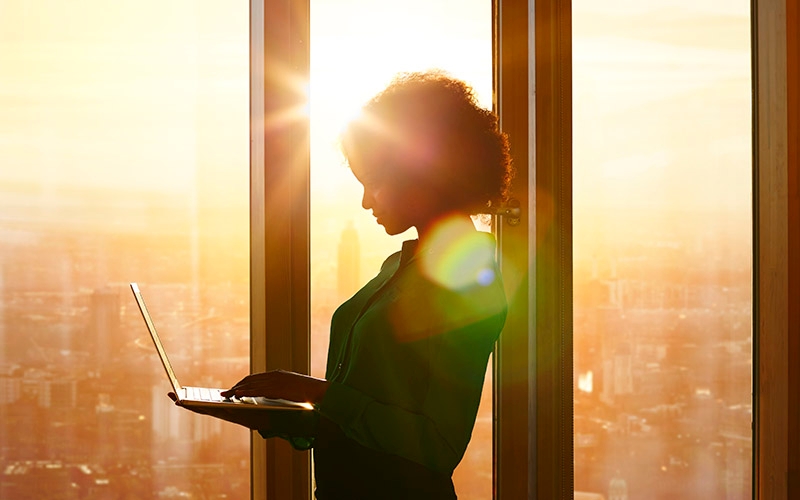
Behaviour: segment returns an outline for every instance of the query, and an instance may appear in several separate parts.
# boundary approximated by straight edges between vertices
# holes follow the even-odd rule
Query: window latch
[[[504,218],[508,225],[515,226],[520,223],[521,212],[520,203],[517,199],[512,198],[505,204],[489,210],[494,215]]]

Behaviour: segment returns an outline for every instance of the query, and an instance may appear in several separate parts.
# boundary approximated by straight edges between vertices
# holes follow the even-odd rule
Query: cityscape
[[[0,362],[0,498],[243,498],[249,496],[249,433],[238,426],[176,408],[165,395],[169,388],[127,284],[138,280],[180,380],[187,385],[230,386],[248,371],[249,311],[246,260],[192,238],[189,233],[86,233],[27,225],[25,231],[6,221],[2,231],[16,244],[4,244],[0,269],[0,338],[3,347]],[[599,240],[590,253],[576,251],[574,305],[575,491],[600,494],[606,499],[643,498],[749,498],[751,485],[751,393],[750,268],[747,226],[726,213],[687,221],[681,235],[643,224],[626,238]],[[323,376],[329,317],[336,305],[374,272],[366,264],[373,253],[351,222],[317,236],[315,246],[325,257],[325,265],[312,266],[312,373]],[[470,450],[455,475],[460,498],[488,498],[491,494],[491,382],[489,378]],[[225,260],[225,274],[213,263]]]
[[[2,355],[0,361],[0,499],[169,498],[249,498],[249,432],[234,425],[179,409],[167,397],[169,385],[127,283],[139,280],[180,381],[188,385],[229,386],[249,371],[249,287],[246,279],[247,261],[235,263],[235,255],[224,256],[233,261],[227,270],[245,270],[228,274],[239,281],[217,281],[191,264],[192,245],[186,235],[149,233],[130,234],[86,232],[27,224],[25,230],[4,226],[0,232],[16,235],[17,244],[6,243],[0,253],[0,344]]]
[[[250,497],[250,433],[243,428],[176,408],[166,395],[170,389],[127,284],[137,280],[182,384],[229,387],[249,371],[249,286],[250,18],[248,2],[141,0],[132,4],[86,0],[81,8],[53,0],[43,9],[18,0],[6,3],[0,20],[0,289],[0,499],[237,499]],[[577,0],[573,4],[573,133],[574,479],[576,500],[747,499],[752,491],[752,405],[751,64],[749,2],[662,1],[601,3]],[[345,119],[398,71],[441,67],[473,84],[485,107],[493,105],[492,8],[486,1],[392,3],[355,0],[351,2],[312,2],[310,89],[311,143],[311,375],[324,376],[330,316],[338,305],[377,272],[384,259],[412,234],[389,239],[360,206],[360,189],[341,159],[335,139]],[[453,477],[460,500],[492,499],[492,382],[489,370],[472,442]],[[376,24],[353,22],[368,15]]]
[[[617,240],[597,240],[584,259],[576,249],[574,295],[574,407],[575,491],[601,492],[610,500],[639,498],[656,499],[751,498],[752,430],[752,392],[751,273],[748,216],[734,213],[686,214],[678,230],[670,231],[652,214],[650,226],[623,214],[601,213],[596,219],[619,220],[628,227]]]

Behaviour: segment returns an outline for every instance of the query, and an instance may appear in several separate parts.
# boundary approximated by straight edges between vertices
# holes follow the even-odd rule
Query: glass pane
[[[752,434],[751,376],[752,362],[751,304],[751,104],[749,2],[698,0],[635,2],[616,0],[600,3],[583,0],[574,2],[574,283],[575,489],[590,499],[590,492],[612,498],[742,499],[751,497]]]
[[[228,386],[249,370],[249,108],[248,3],[195,0],[116,2],[93,0],[78,2],[9,0],[0,5],[0,261],[0,498],[247,498],[249,494],[249,432],[230,424],[179,409],[167,398],[168,382],[127,284],[138,281],[182,384]]]
[[[398,250],[403,240],[416,238],[414,231],[390,238],[361,205],[361,187],[347,168],[338,146],[338,134],[344,125],[370,97],[384,88],[398,72],[441,68],[473,85],[482,107],[492,107],[492,67],[491,2],[484,0],[438,0],[434,2],[420,0],[398,3],[363,0],[333,1],[311,0],[311,239],[312,375],[324,377],[331,315],[337,307],[377,273],[386,257]],[[466,455],[454,475],[458,497],[465,500],[492,498],[492,443],[491,376],[488,372],[475,430]]]

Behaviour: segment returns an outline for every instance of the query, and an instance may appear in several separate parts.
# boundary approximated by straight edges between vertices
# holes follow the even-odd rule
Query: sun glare
[[[491,42],[482,34],[451,13],[438,19],[422,18],[414,13],[443,8],[412,0],[402,8],[376,3],[355,1],[346,5],[317,2],[312,6],[311,73],[310,97],[312,184],[318,194],[332,194],[351,181],[348,169],[340,168],[344,163],[338,141],[343,128],[358,115],[362,106],[374,95],[383,89],[398,73],[436,69],[442,69],[474,86],[482,106],[491,107],[491,79],[486,77],[491,66]],[[465,19],[475,19],[476,12],[462,13]],[[370,12],[371,24],[363,24],[366,12]],[[490,14],[488,3],[486,15]]]

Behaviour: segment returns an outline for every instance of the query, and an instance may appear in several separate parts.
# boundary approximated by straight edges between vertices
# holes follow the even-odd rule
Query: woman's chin
[[[390,225],[380,224],[384,229],[387,235],[391,236],[395,236],[403,233],[410,229],[409,227],[399,227]]]

